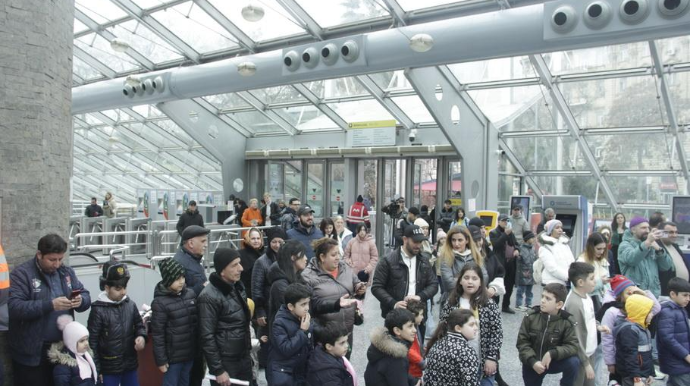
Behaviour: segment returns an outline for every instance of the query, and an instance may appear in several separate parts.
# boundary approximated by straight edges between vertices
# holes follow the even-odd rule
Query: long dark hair
[[[301,274],[295,270],[292,258],[294,256],[301,258],[306,255],[306,249],[304,245],[297,240],[291,239],[293,240],[287,240],[281,247],[278,252],[277,263],[287,278],[289,283],[302,282]]]
[[[595,247],[600,244],[607,244],[606,238],[601,234],[597,232],[593,232],[588,238],[586,242],[586,246],[585,250],[583,254],[585,262],[590,264],[594,264],[596,260],[595,257]],[[608,258],[606,250],[599,260],[600,261],[606,260]]]
[[[335,229],[335,225],[333,220],[329,217],[326,217],[322,219],[322,220],[319,227],[325,237],[334,238],[338,238],[337,233]],[[332,231],[331,235],[326,235],[326,229],[328,225],[332,225]]]
[[[455,212],[453,218],[454,222],[455,221],[461,220],[459,218],[459,214],[462,213],[463,217],[463,221],[466,217],[466,213],[463,207],[458,207]]]
[[[624,216],[623,217],[624,221],[623,222],[622,229],[626,231],[627,227],[625,223],[626,222],[626,218],[624,214],[621,212],[617,212],[613,217],[612,224],[611,222],[612,234],[612,238],[614,232],[617,232],[618,226],[616,219],[617,219],[618,215]]]
[[[437,341],[444,337],[450,332],[454,331],[456,326],[464,326],[474,315],[472,311],[465,309],[454,309],[449,315],[447,319],[440,322],[426,346],[426,350],[427,354],[429,351]]]
[[[464,290],[461,284],[462,278],[466,272],[471,270],[475,272],[480,279],[480,285],[477,291],[470,300],[470,304],[473,309],[477,309],[485,305],[490,300],[485,286],[483,273],[481,268],[473,262],[469,262],[463,266],[457,279],[457,283],[455,287],[451,292],[448,300],[449,304],[454,305],[458,304],[464,292]]]

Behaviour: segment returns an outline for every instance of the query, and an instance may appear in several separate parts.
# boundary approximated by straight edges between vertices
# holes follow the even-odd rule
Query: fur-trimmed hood
[[[48,358],[50,362],[56,365],[65,365],[71,367],[78,367],[77,361],[73,353],[72,353],[65,347],[63,342],[56,342],[51,345],[47,353]],[[89,349],[89,353],[93,358],[93,352]]]
[[[546,232],[541,232],[538,237],[538,240],[541,245],[555,245],[557,242],[563,244],[567,245],[569,242],[569,238],[564,234],[558,239],[556,239],[546,234]]]
[[[402,358],[407,358],[410,344],[404,342],[391,336],[385,327],[377,327],[370,333],[370,339],[372,344],[368,350],[367,355],[369,362],[375,362],[385,357]]]

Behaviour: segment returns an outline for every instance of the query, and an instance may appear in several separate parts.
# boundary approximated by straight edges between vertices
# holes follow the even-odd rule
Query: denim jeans
[[[138,378],[137,374],[137,370],[127,372],[118,374],[113,374],[103,375],[103,386],[139,386]]]
[[[489,377],[481,378],[480,385],[481,386],[495,386],[495,381],[494,383],[495,376],[493,376]]]
[[[690,373],[686,374],[678,375],[669,375],[666,385],[669,386],[685,386],[690,385]]]
[[[532,285],[518,285],[517,287],[516,302],[516,306],[519,307],[522,305],[523,294],[525,299],[524,305],[527,307],[531,307],[532,303],[533,295],[532,291],[533,287]]]
[[[542,374],[537,374],[532,367],[523,364],[522,370],[523,380],[525,385],[534,386],[541,386],[546,375],[547,374],[555,374],[562,373],[562,377],[560,383],[561,386],[573,386],[574,384],[580,368],[580,362],[576,355],[562,360],[552,362],[547,370]]]
[[[168,369],[164,376],[162,386],[189,386],[190,376],[191,371],[193,363],[193,359],[192,361],[170,364]]]

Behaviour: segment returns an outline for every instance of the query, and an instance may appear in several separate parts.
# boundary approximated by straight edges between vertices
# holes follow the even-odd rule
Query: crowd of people
[[[266,193],[261,204],[254,198],[237,218],[244,227],[242,249],[218,248],[213,255],[214,270],[208,277],[201,264],[210,231],[197,221],[193,207],[177,227],[182,240],[176,255],[157,264],[162,279],[156,286],[148,332],[136,305],[126,294],[130,275],[124,262],[104,263],[100,283],[101,292],[94,300],[71,268],[61,264],[68,245],[59,235],[50,234],[40,239],[35,257],[12,270],[9,300],[9,343],[16,385],[137,385],[138,353],[150,344],[165,385],[198,386],[207,375],[213,385],[257,384],[261,366],[269,385],[355,386],[362,371],[366,386],[437,385],[477,386],[506,385],[500,373],[501,351],[504,341],[502,313],[524,313],[516,343],[525,385],[541,385],[546,374],[562,374],[561,385],[650,385],[653,380],[667,378],[667,385],[690,385],[690,324],[687,317],[690,300],[690,264],[676,243],[677,226],[658,213],[648,219],[636,216],[628,222],[622,213],[615,214],[611,226],[602,226],[588,236],[584,252],[575,258],[555,210],[546,210],[544,220],[534,232],[518,204],[499,217],[496,227],[488,232],[481,218],[466,218],[463,208],[452,208],[450,200],[433,218],[398,197],[388,213],[396,216],[394,248],[380,257],[371,233],[368,211],[360,195],[345,217],[325,218],[316,225],[313,210],[295,198],[274,204]],[[355,327],[364,322],[363,305],[368,291],[378,300],[384,324],[371,330],[366,369],[356,369],[350,361]],[[73,320],[75,312],[90,311],[86,327]],[[542,286],[540,304],[533,304],[534,286]],[[510,303],[516,287],[515,304]]]

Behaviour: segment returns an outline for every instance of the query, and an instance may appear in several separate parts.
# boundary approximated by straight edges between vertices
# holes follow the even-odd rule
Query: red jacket
[[[423,370],[421,364],[423,360],[421,350],[419,344],[418,335],[415,335],[415,339],[413,343],[408,352],[409,369],[408,373],[412,376],[418,379],[422,378]]]
[[[353,224],[357,224],[363,222],[370,226],[369,218],[369,214],[364,204],[359,202],[355,202],[350,208],[347,217],[347,222]]]

